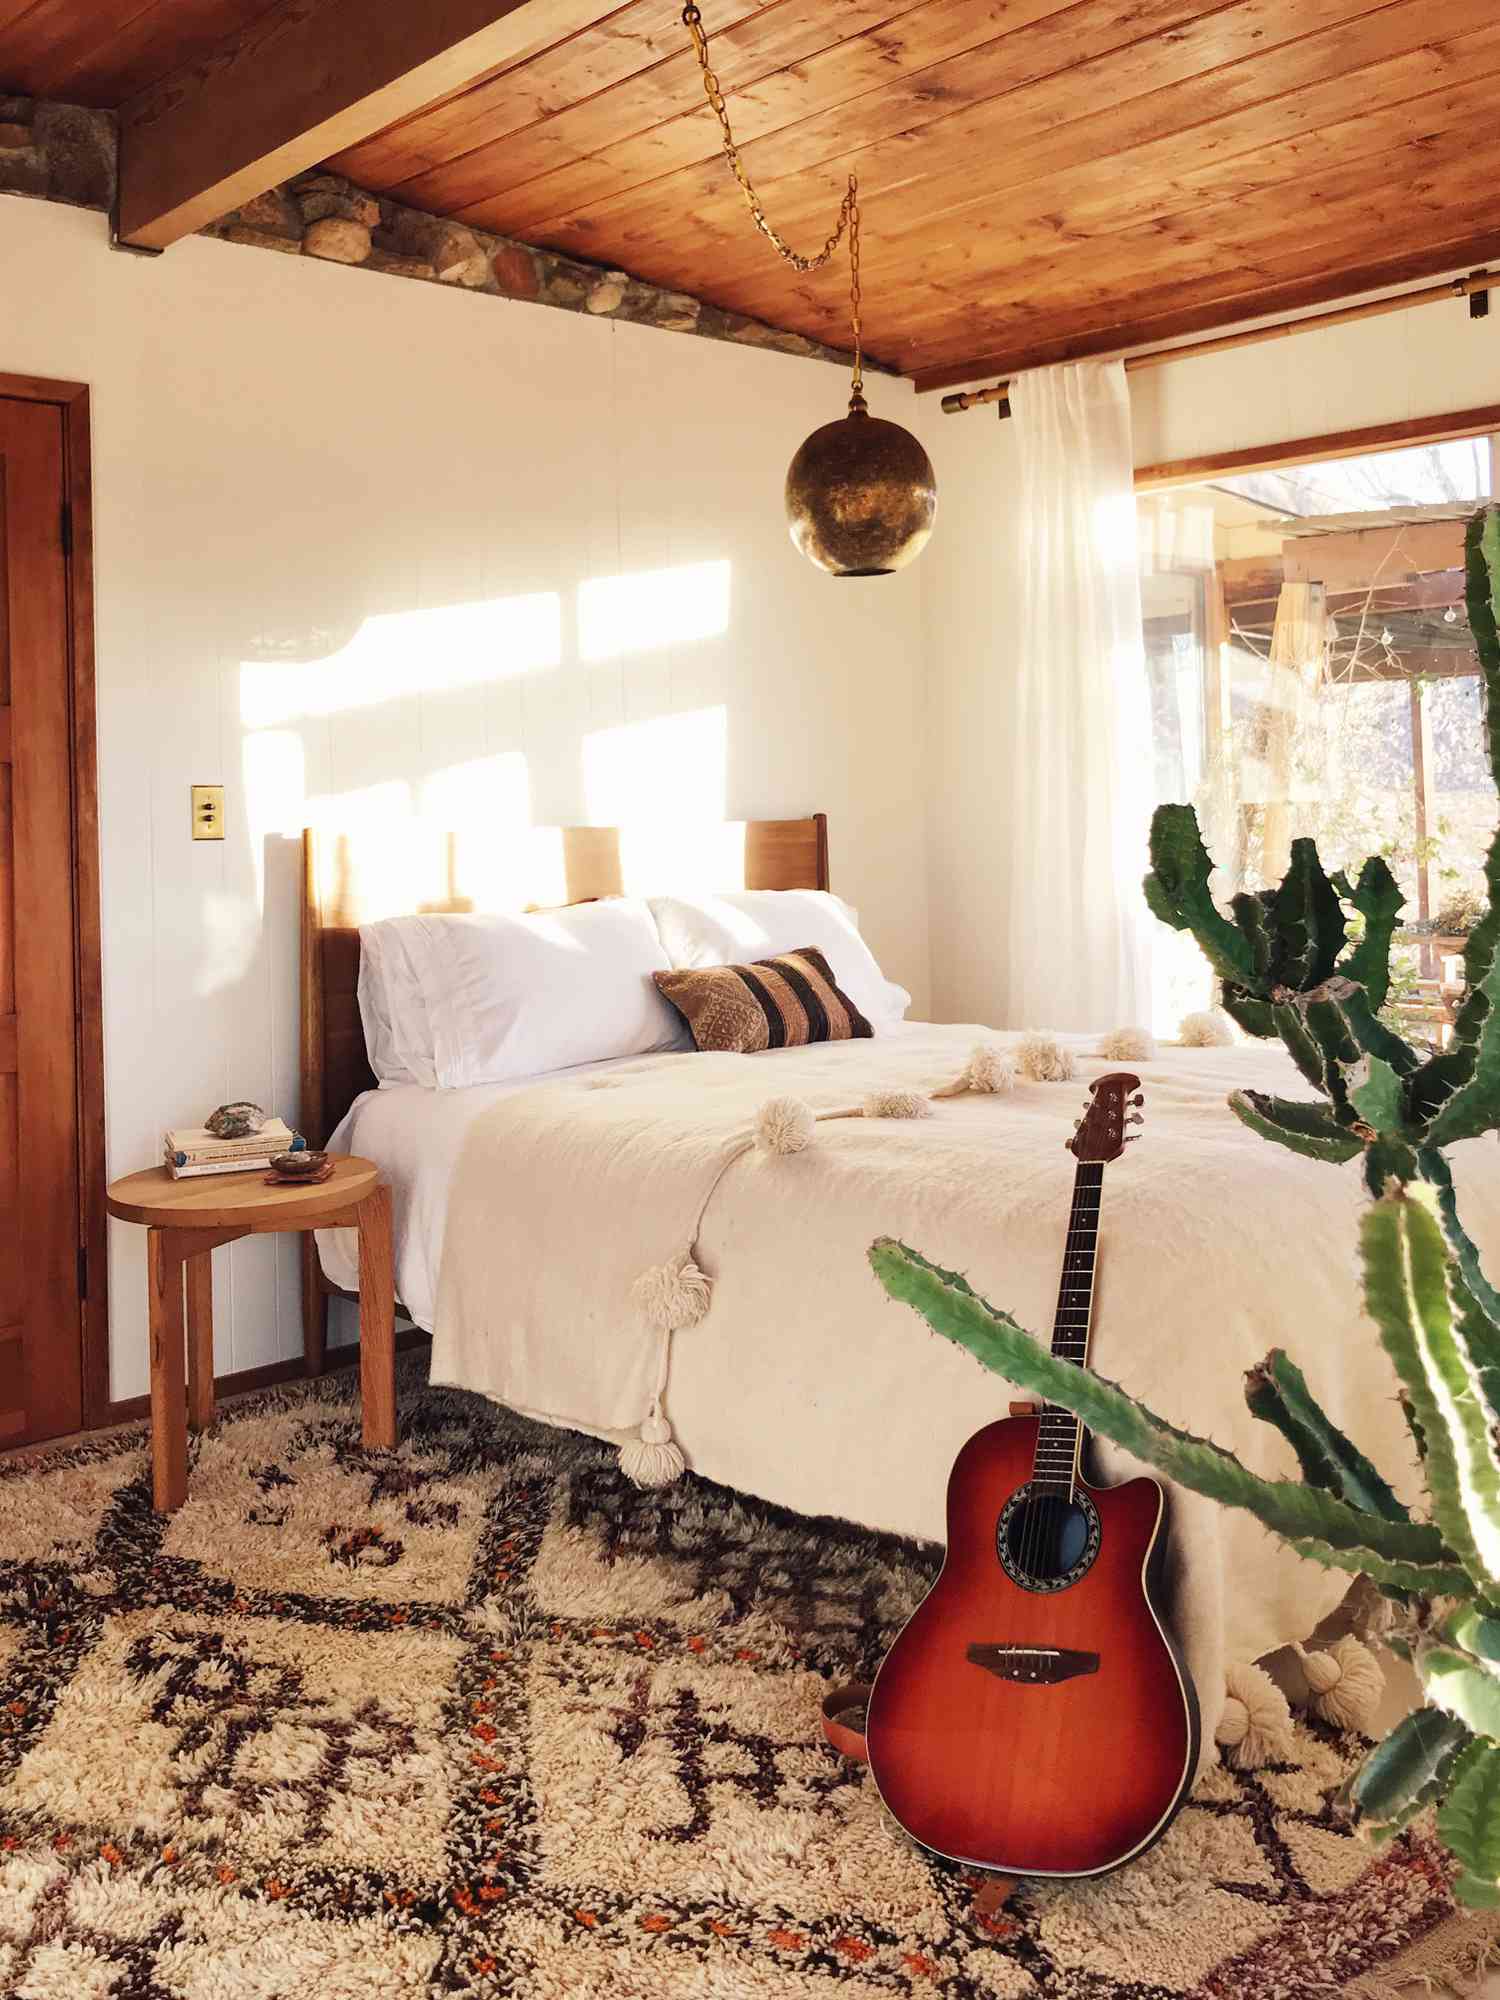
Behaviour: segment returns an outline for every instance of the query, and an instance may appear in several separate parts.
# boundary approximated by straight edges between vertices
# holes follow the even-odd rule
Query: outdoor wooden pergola
[[[1435,928],[1430,845],[1436,819],[1432,800],[1434,764],[1428,693],[1436,679],[1475,675],[1479,669],[1466,618],[1463,525],[1471,506],[1446,504],[1355,515],[1311,517],[1277,523],[1283,537],[1280,557],[1256,557],[1221,563],[1215,576],[1223,635],[1268,645],[1272,659],[1294,593],[1321,619],[1327,639],[1322,672],[1329,683],[1405,682],[1408,687],[1416,838],[1416,919],[1402,934],[1419,949],[1422,984],[1439,1021],[1450,1011],[1441,976],[1442,959],[1463,949],[1464,939],[1438,935]]]

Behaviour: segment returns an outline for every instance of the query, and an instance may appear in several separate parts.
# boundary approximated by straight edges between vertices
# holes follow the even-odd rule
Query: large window
[[[1398,944],[1398,1006],[1410,1023],[1440,1038],[1450,1015],[1465,931],[1483,897],[1482,858],[1495,824],[1496,798],[1482,747],[1480,685],[1464,600],[1463,519],[1493,488],[1491,440],[1481,439],[1373,454],[1141,495],[1138,509],[1145,644],[1152,700],[1157,798],[1194,802],[1217,865],[1220,897],[1280,881],[1293,838],[1312,834],[1329,869],[1355,865],[1372,852],[1386,857],[1408,900]],[[1157,1018],[1170,1022],[1208,997],[1201,963],[1183,940],[1161,952]]]

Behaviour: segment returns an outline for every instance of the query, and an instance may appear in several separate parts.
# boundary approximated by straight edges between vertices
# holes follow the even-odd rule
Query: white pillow
[[[402,930],[404,919],[393,919],[360,926],[361,949],[357,991],[370,1065],[381,1087],[415,1083],[431,1089],[436,1086],[433,1035],[426,997]]]
[[[906,990],[887,980],[859,932],[856,911],[835,894],[810,890],[747,890],[710,897],[648,899],[662,942],[674,968],[699,969],[716,965],[744,963],[813,945],[824,953],[836,981],[877,1032],[898,1025],[911,1001]]]
[[[655,987],[651,974],[671,966],[644,901],[620,898],[523,916],[501,914],[435,915],[394,919],[420,977],[430,1022],[436,1085],[448,1087],[531,1078],[582,1063],[690,1046],[680,1018]]]

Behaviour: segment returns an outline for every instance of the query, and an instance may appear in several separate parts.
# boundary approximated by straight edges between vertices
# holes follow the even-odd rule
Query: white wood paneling
[[[926,874],[917,749],[921,704],[921,571],[867,585],[815,574],[791,548],[780,514],[785,463],[808,429],[841,413],[846,385],[828,366],[449,292],[197,240],[152,261],[109,254],[98,216],[0,199],[0,268],[46,276],[9,290],[0,324],[0,369],[92,384],[96,462],[105,997],[110,1171],[120,1175],[152,1160],[163,1124],[193,1121],[226,1095],[249,1094],[296,1114],[296,832],[308,802],[368,792],[420,806],[423,785],[482,760],[525,785],[537,820],[586,817],[585,753],[630,756],[629,728],[722,709],[724,804],[731,817],[829,811],[835,885],[857,903],[880,960],[927,1004]],[[576,594],[588,580],[716,561],[730,564],[730,620],[724,633],[580,661]],[[286,1244],[241,1243],[216,1259],[216,1365],[241,1370],[300,1351],[294,1261]],[[115,1224],[111,1250],[113,1394],[128,1397],[146,1386],[142,1233]],[[225,784],[228,836],[222,846],[189,842],[188,785]],[[561,654],[544,666],[512,615],[516,599],[555,598]],[[914,421],[908,390],[875,380],[874,407]],[[477,661],[464,685],[443,685],[456,648]],[[704,783],[702,769],[667,770],[657,784]],[[451,619],[478,606],[478,639]]]

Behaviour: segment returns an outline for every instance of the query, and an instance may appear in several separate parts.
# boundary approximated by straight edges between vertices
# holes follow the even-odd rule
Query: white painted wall
[[[244,1095],[296,1114],[296,833],[310,804],[386,788],[398,807],[438,774],[480,770],[509,788],[523,775],[537,823],[607,818],[677,782],[738,818],[828,811],[834,885],[859,905],[872,947],[927,1012],[929,981],[923,798],[921,570],[863,586],[819,576],[790,547],[780,513],[785,462],[806,431],[841,413],[845,384],[831,367],[194,240],[153,261],[109,253],[101,217],[12,198],[0,201],[0,371],[86,381],[94,396],[108,1164],[116,1175],[153,1161],[163,1125],[193,1122],[224,1097]],[[728,629],[663,645],[651,629],[682,597],[650,597],[637,649],[599,662],[580,659],[579,590],[595,580],[706,563],[728,564]],[[216,1368],[235,1371],[300,1353],[294,1242],[244,1241],[216,1259]],[[111,1252],[113,1394],[129,1397],[147,1384],[143,1232],[115,1224]],[[221,846],[189,841],[189,783],[226,785],[228,837]],[[875,380],[874,409],[911,418],[909,391]],[[469,663],[457,686],[438,687],[459,644]],[[476,608],[456,636],[454,607]]]
[[[938,475],[941,525],[921,563],[928,653],[932,987],[934,1018],[1036,1026],[1011,1019],[1006,996],[1004,886],[993,861],[1008,840],[1006,799],[994,787],[995,751],[1011,726],[1016,664],[1013,629],[1018,597],[1015,431],[987,408],[945,418],[935,396],[918,399],[919,423]],[[1500,402],[1500,318],[1470,321],[1466,302],[1454,300],[1130,375],[1136,465],[1145,465]],[[1065,794],[1054,802],[1059,815],[1070,808]]]
[[[1470,320],[1467,301],[1456,299],[1199,359],[1130,374],[1137,465],[1144,465],[1455,411],[1500,401],[1500,317]],[[973,417],[943,421],[963,425]]]

